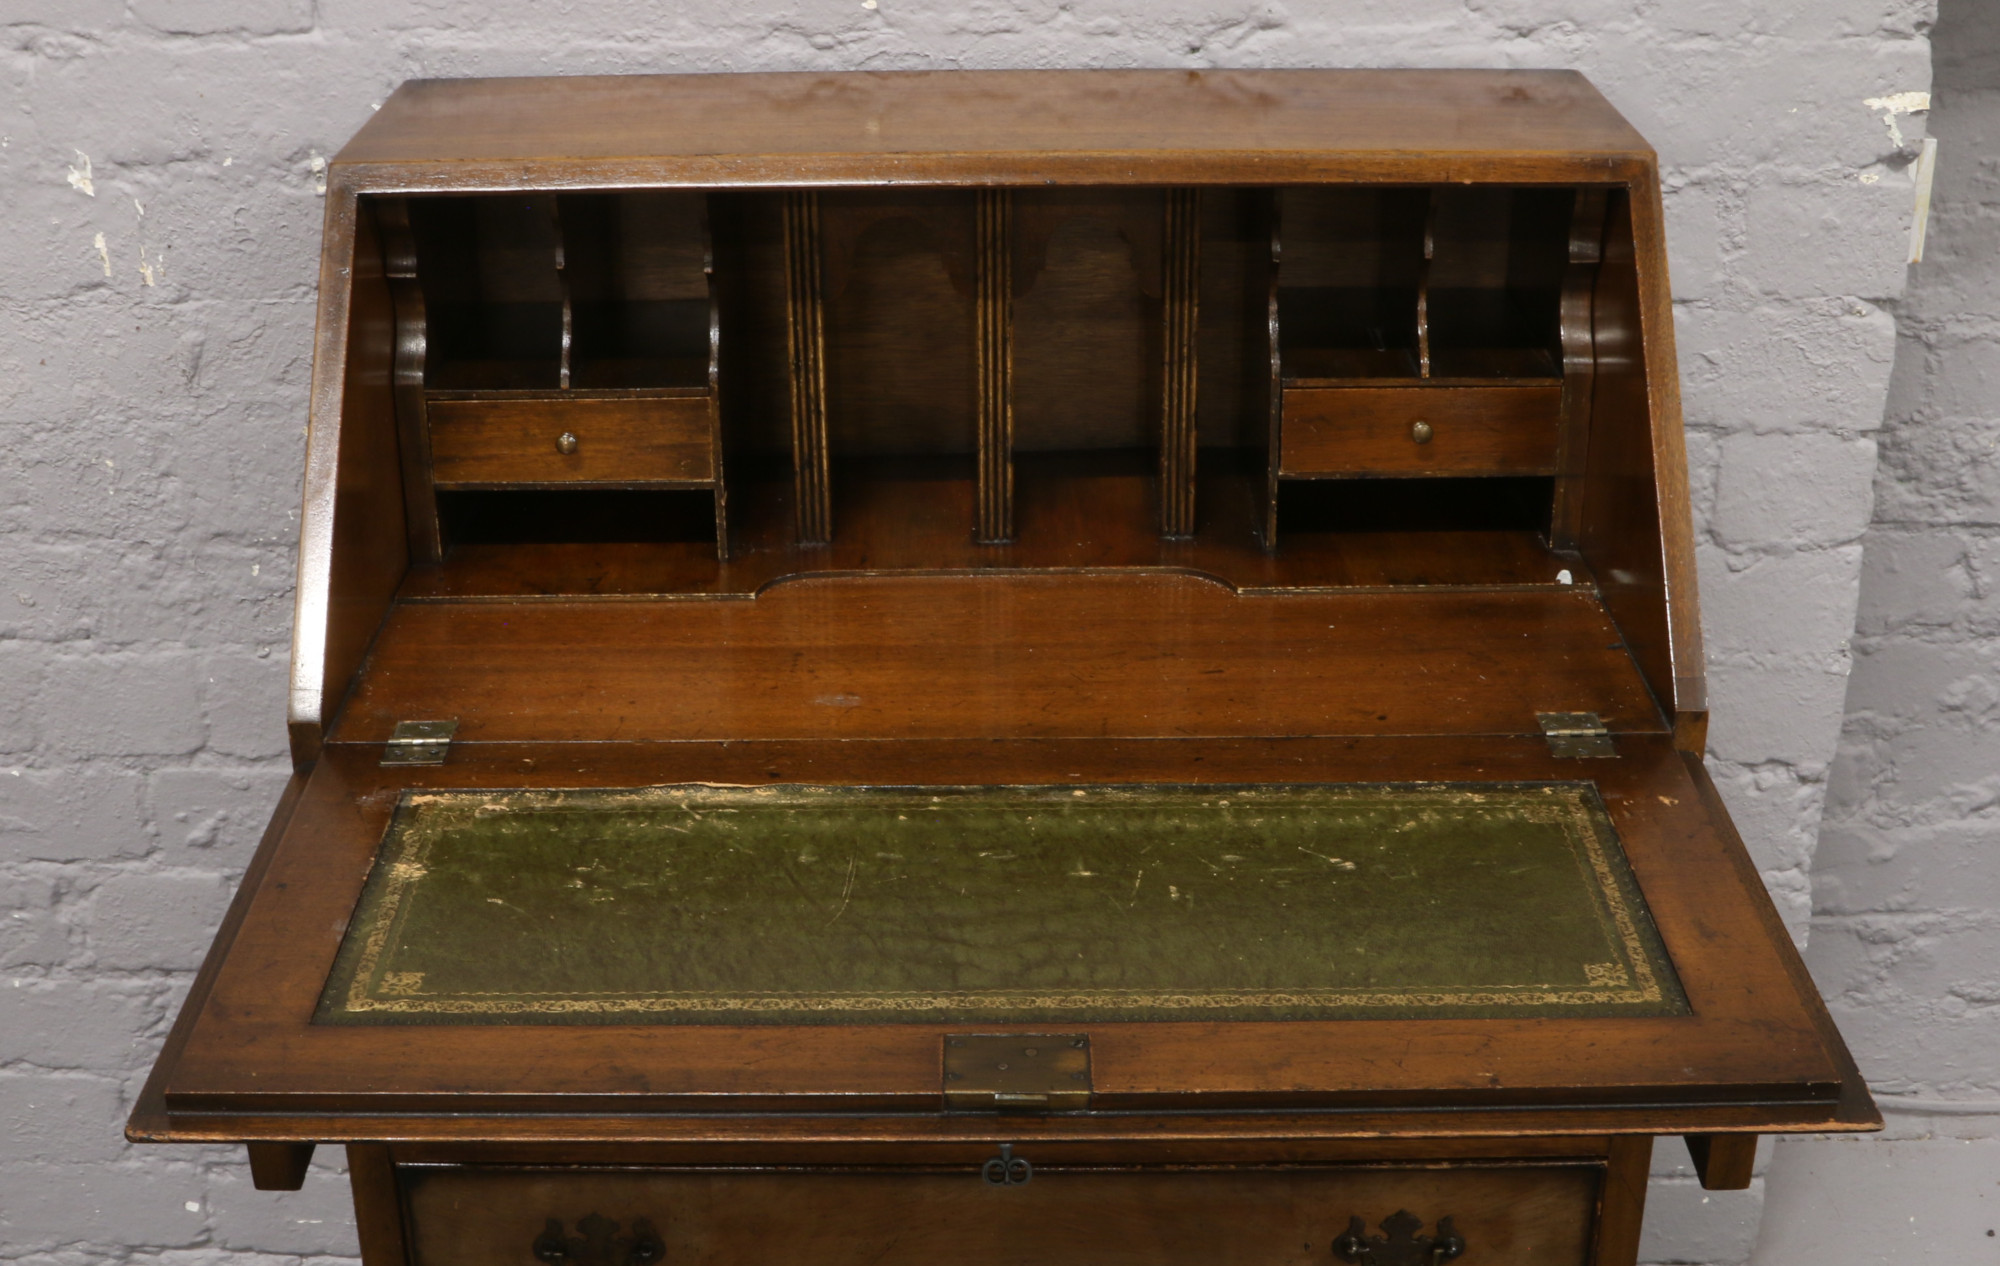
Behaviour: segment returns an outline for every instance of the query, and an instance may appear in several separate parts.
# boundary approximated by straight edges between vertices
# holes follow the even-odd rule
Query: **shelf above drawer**
[[[588,395],[543,393],[430,396],[426,406],[435,486],[441,489],[579,485],[630,486],[707,484],[715,480],[715,430],[707,392]]]
[[[1279,476],[1284,477],[1462,475],[1542,475],[1554,472],[1561,401],[1560,384],[1472,387],[1418,386],[1288,387],[1283,390]]]

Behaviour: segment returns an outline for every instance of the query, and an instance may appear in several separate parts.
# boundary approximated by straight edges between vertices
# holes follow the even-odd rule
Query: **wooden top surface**
[[[333,161],[336,168],[393,167],[358,179],[359,188],[473,187],[488,181],[562,178],[588,183],[804,184],[853,182],[1026,183],[1052,179],[1071,183],[1248,182],[1334,178],[1451,180],[1455,173],[1492,179],[1623,179],[1652,157],[1648,145],[1588,81],[1571,70],[1080,70],[667,75],[410,81],[399,88]]]

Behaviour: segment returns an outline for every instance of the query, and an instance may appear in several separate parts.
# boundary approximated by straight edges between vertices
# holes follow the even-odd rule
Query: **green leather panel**
[[[332,970],[316,1019],[326,1023],[1067,1023],[1135,1020],[1644,1015],[1685,1014],[1686,1001],[1593,785],[1565,783],[1187,787],[732,788],[681,786],[637,790],[405,793]]]

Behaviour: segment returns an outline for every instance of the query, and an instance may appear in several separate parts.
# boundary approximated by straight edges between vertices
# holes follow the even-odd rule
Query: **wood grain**
[[[797,539],[806,544],[823,543],[832,538],[826,383],[824,313],[819,195],[803,192],[787,195],[784,205],[785,259],[788,284],[787,303],[788,374],[790,383],[791,433]]]
[[[1537,733],[1537,711],[1595,711],[1616,731],[1661,731],[1664,727],[1613,627],[1591,595],[1575,591],[1238,596],[1213,583],[1178,575],[997,575],[804,579],[769,590],[753,602],[401,606],[381,629],[370,667],[336,729],[342,742],[381,742],[398,719],[456,716],[459,741],[646,741],[710,739]],[[576,630],[588,623],[592,654],[575,654]]]
[[[1611,1138],[1604,1183],[1599,1196],[1591,1266],[1635,1266],[1639,1253],[1653,1139],[1642,1134]]]
[[[1745,1190],[1751,1186],[1758,1140],[1756,1134],[1689,1134],[1684,1139],[1702,1187],[1706,1190]]]
[[[1160,532],[1168,538],[1191,537],[1195,531],[1198,373],[1197,359],[1201,257],[1201,190],[1175,189],[1167,191],[1163,237],[1163,373],[1159,461],[1161,498]]]
[[[1009,190],[981,190],[977,196],[977,258],[975,269],[977,392],[976,463],[977,515],[974,538],[981,544],[1001,544],[1014,539],[1013,257],[1012,194]]]
[[[409,550],[394,386],[395,323],[384,258],[371,216],[361,215],[353,191],[332,187],[328,196],[326,240],[322,260],[322,322],[316,337],[312,420],[309,430],[288,716],[294,767],[313,760],[335,704],[346,694],[408,565]],[[327,329],[330,314],[338,329]]]
[[[1423,183],[1442,171],[1478,171],[1482,179],[1524,182],[1624,180],[1651,149],[1581,75],[1564,71],[1404,70],[1286,71],[1115,71],[977,71],[640,76],[415,81],[400,87],[333,161],[362,177],[447,187],[548,181],[558,172],[590,171],[599,186],[866,183],[1259,183],[1359,179]]]
[[[1567,252],[1569,264],[1563,276],[1558,321],[1562,360],[1562,399],[1550,536],[1553,544],[1574,550],[1580,530],[1596,368],[1594,299],[1602,253],[1608,194],[1602,189],[1577,190],[1572,211]]]
[[[433,395],[427,404],[434,485],[442,489],[582,485],[632,487],[656,484],[705,485],[714,482],[716,439],[713,412],[706,392],[593,394],[573,392],[474,398]],[[575,438],[574,452],[563,454],[557,442],[565,433]]]
[[[442,560],[442,542],[435,494],[431,479],[431,459],[424,395],[427,348],[427,325],[424,292],[418,277],[418,263],[407,198],[369,199],[381,240],[395,321],[393,377],[410,556],[413,563],[436,564]]]
[[[1322,1266],[1354,1217],[1375,1237],[1383,1220],[1400,1210],[1412,1211],[1431,1235],[1444,1217],[1466,1241],[1466,1261],[1586,1266],[1601,1165],[1347,1169],[1180,1168],[1156,1171],[1069,1169],[1037,1164],[1032,1182],[1014,1188],[988,1186],[971,1165],[936,1171],[703,1172],[479,1168],[405,1171],[416,1256],[427,1266],[479,1266],[522,1259],[552,1217],[574,1236],[576,1221],[592,1212],[620,1223],[625,1235],[643,1218],[664,1242],[664,1261],[807,1260],[832,1266],[925,1266],[943,1260],[974,1266],[1008,1266],[1025,1260],[1131,1266],[1212,1263],[1222,1266]]]
[[[900,571],[1149,570],[1201,575],[1240,591],[1458,587],[1555,589],[1563,569],[1586,590],[1595,580],[1576,555],[1552,552],[1534,530],[1295,532],[1289,549],[1268,553],[1258,536],[1262,469],[1246,472],[1227,451],[1211,451],[1200,469],[1202,517],[1193,540],[1161,540],[1154,522],[1156,471],[1143,454],[1017,454],[1016,540],[1003,547],[976,545],[966,527],[976,515],[972,482],[955,463],[919,461],[873,466],[870,476],[842,480],[842,532],[828,547],[801,547],[795,541],[789,477],[733,479],[734,549],[723,565],[701,542],[500,545],[458,544],[447,567],[413,567],[402,595],[413,601],[571,598],[621,601],[644,597],[751,596],[785,580],[811,575]]]
[[[175,1129],[217,1112],[246,1113],[293,1137],[416,1137],[433,1127],[373,1123],[385,1111],[461,1118],[450,1130],[494,1137],[684,1137],[669,1120],[475,1127],[467,1116],[806,1110],[909,1114],[881,1121],[689,1124],[709,1137],[826,1133],[921,1137],[968,1128],[936,1117],[940,1026],[921,1024],[793,1029],[657,1026],[442,1028],[312,1026],[307,1020],[401,787],[624,786],[654,782],[880,782],[886,769],[902,782],[1134,782],[1534,780],[1577,776],[1583,763],[1554,759],[1539,737],[1501,740],[1041,741],[458,745],[446,766],[399,772],[378,768],[379,746],[331,744],[291,823],[163,1094]],[[1841,1085],[1812,1008],[1763,925],[1770,902],[1737,845],[1723,838],[1666,734],[1618,736],[1620,759],[1588,761],[1695,1013],[1662,1019],[1415,1021],[1102,1025],[1091,1030],[1098,1114],[1020,1128],[1112,1138],[1197,1129],[1194,1123],[1104,1115],[1172,1106],[1213,1114],[1339,1106],[1375,1117],[1369,1129],[1433,1135],[1789,1129],[1842,1121]],[[297,1113],[353,1113],[357,1120],[299,1126]],[[1312,1125],[1310,1133],[1352,1136],[1353,1121]],[[1298,1120],[1249,1127],[1283,1134],[1304,1127]],[[1499,1106],[1544,1116],[1483,1119]]]
[[[410,1254],[400,1192],[389,1148],[379,1143],[351,1143],[347,1149],[349,1177],[356,1213],[356,1225],[363,1266],[409,1266]]]
[[[1419,386],[1403,387],[1285,388],[1279,474],[1286,476],[1549,474],[1555,467],[1562,388],[1552,385],[1517,387]],[[1419,422],[1430,428],[1428,440],[1417,441],[1413,429]]]
[[[1636,238],[1631,197],[1622,193],[1612,196],[1594,302],[1593,330],[1596,356],[1591,435],[1586,451],[1578,545],[1603,585],[1605,605],[1620,626],[1657,697],[1688,709],[1675,683],[1685,674],[1700,675],[1697,637],[1691,661],[1686,636],[1677,636],[1670,619],[1668,561],[1662,514],[1674,501],[1658,458],[1657,429],[1670,423],[1657,411],[1656,367],[1646,340],[1656,327],[1642,310],[1640,253],[1657,251],[1657,245]],[[1674,513],[1685,515],[1684,488]],[[1684,574],[1691,590],[1692,570]],[[1678,417],[1671,423],[1678,436]],[[1678,584],[1675,591],[1691,598]]]

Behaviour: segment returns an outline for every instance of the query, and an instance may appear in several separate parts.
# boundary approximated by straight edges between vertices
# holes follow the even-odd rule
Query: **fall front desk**
[[[1584,79],[1560,72],[1124,72],[704,76],[412,82],[330,164],[290,707],[296,773],[128,1127],[143,1142],[245,1142],[259,1187],[299,1186],[316,1143],[345,1143],[367,1263],[717,1264],[796,1256],[832,1263],[1633,1263],[1654,1136],[1683,1135],[1705,1186],[1747,1186],[1758,1134],[1875,1129],[1880,1121],[1699,760],[1707,721],[1655,157]]]

